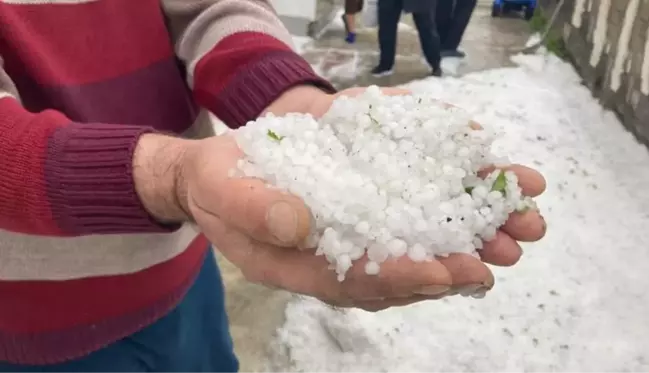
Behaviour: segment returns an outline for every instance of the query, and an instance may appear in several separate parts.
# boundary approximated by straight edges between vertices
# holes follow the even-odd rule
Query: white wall
[[[306,19],[309,21],[314,21],[316,17],[316,0],[270,0],[271,4],[273,5],[280,16]]]

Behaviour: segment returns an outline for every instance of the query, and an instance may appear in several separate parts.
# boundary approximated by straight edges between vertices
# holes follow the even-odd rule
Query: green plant
[[[533,17],[529,20],[529,24],[531,28],[534,32],[542,32],[545,28],[548,22],[546,17],[541,7],[536,7]]]
[[[548,34],[543,44],[547,49],[550,52],[562,59],[565,59],[569,56],[562,35],[555,29],[551,29]],[[533,32],[543,33],[548,26],[548,20],[540,6],[535,9],[533,17],[529,21],[529,25]]]

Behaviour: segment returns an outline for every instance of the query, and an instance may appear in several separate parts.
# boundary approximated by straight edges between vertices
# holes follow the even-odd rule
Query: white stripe
[[[178,55],[182,60],[187,62],[189,86],[193,86],[193,73],[195,66],[202,57],[214,48],[217,43],[230,35],[240,32],[257,32],[269,35],[281,41],[292,48],[292,38],[268,1],[253,0],[163,0],[163,8],[171,20],[172,33],[177,35],[176,39],[176,50]],[[193,18],[187,23],[182,24],[178,20],[187,19],[189,15]]]
[[[629,51],[631,38],[633,32],[635,21],[638,16],[638,11],[640,3],[640,0],[630,0],[627,6],[624,19],[616,48],[616,52],[614,61],[610,71],[610,87],[615,93],[620,89],[622,82],[622,77],[625,72],[625,68]]]
[[[66,280],[90,277],[133,273],[166,261],[182,253],[197,236],[197,231],[190,225],[185,225],[179,231],[169,234],[98,235],[72,238],[58,238],[22,235],[0,230],[0,281],[37,280]]]
[[[644,95],[649,95],[649,25],[646,31],[646,39],[644,49],[644,54],[643,61],[641,69],[641,90]]]

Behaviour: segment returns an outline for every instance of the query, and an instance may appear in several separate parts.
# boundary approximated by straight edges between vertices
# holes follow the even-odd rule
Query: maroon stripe
[[[196,279],[205,260],[211,260],[215,258],[206,255],[211,248],[207,248],[185,281],[178,287],[172,290],[164,297],[144,308],[117,317],[101,320],[92,324],[77,325],[61,331],[51,331],[39,333],[29,333],[19,334],[0,331],[0,361],[5,361],[15,364],[23,364],[36,365],[55,364],[85,356],[121,339],[133,334],[158,320],[166,315],[179,304]],[[101,294],[110,298],[115,302],[120,302],[120,295],[117,291],[115,294]]]
[[[144,207],[135,190],[133,175],[133,154],[140,136],[153,131],[148,127],[127,125],[83,124],[73,123],[67,126],[56,129],[48,139],[46,156],[43,165],[43,174],[46,184],[46,191],[53,219],[61,230],[67,234],[92,234],[169,232],[178,229],[180,225],[162,225],[154,220]]]
[[[101,276],[94,276],[56,281],[41,280],[19,281],[0,281],[0,330],[6,333],[18,335],[37,334],[65,330],[81,325],[88,325],[107,319],[112,319],[125,314],[130,314],[157,302],[175,289],[180,288],[201,261],[209,244],[205,236],[199,235],[183,252],[171,259],[132,273]],[[138,250],[156,250],[154,246],[148,247],[137,247]],[[85,247],[86,250],[92,251],[92,247]],[[71,265],[79,265],[72,260]]]
[[[136,71],[109,80],[76,86],[44,86],[25,76],[12,76],[20,94],[22,103],[28,110],[36,112],[48,109],[53,109],[61,111],[74,121],[84,123],[108,123],[150,126],[162,131],[180,133],[191,126],[197,114],[197,109],[193,102],[189,88],[183,78],[183,73],[175,58],[170,58]]]
[[[335,90],[331,84],[316,74],[308,63],[303,58],[291,51],[274,51],[268,53],[254,62],[238,68],[237,74],[229,80],[222,90],[216,91],[210,86],[204,86],[195,90],[196,101],[209,109],[221,120],[231,128],[237,128],[246,124],[248,120],[253,120],[269,105],[283,93],[294,86],[303,85],[313,85],[328,93],[334,93]]]

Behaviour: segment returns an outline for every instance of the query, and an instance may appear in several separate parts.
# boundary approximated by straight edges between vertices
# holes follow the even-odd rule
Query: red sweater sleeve
[[[103,124],[82,124],[72,122],[61,113],[54,111],[44,111],[36,114],[27,111],[11,96],[0,97],[0,199],[0,229],[35,235],[69,236],[102,233],[157,232],[172,230],[178,227],[164,227],[157,224],[144,209],[134,189],[132,174],[132,155],[139,137],[143,134],[154,130],[145,127]]]
[[[239,127],[254,119],[286,90],[299,85],[313,85],[331,93],[335,92],[334,87],[326,80],[316,74],[308,62],[293,50],[291,36],[282,23],[269,0],[162,0],[163,8],[168,18],[177,54],[188,68],[188,82],[199,105],[209,110],[231,128]]]
[[[194,72],[194,94],[198,103],[211,111],[229,126],[234,128],[244,125],[247,121],[255,119],[262,111],[284,92],[294,86],[307,84],[317,86],[327,92],[335,92],[334,88],[324,79],[318,76],[307,61],[292,50],[290,46],[269,35],[255,32],[242,32],[227,36],[197,62]]]

